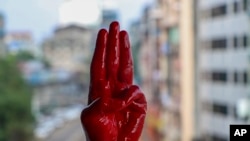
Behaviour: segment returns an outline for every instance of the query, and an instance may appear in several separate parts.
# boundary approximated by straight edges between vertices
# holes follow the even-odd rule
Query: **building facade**
[[[41,55],[40,49],[36,46],[32,36],[31,32],[27,31],[14,31],[6,33],[5,38],[5,42],[7,46],[6,51],[11,54],[15,54],[22,51],[26,51],[29,52],[35,56],[38,57]]]
[[[64,27],[60,27],[56,29],[54,35],[46,40],[44,42],[42,46],[43,52],[44,57],[51,63],[53,69],[59,69],[70,71],[74,73],[78,73],[80,76],[80,80],[85,83],[88,83],[89,79],[88,77],[89,71],[89,66],[91,59],[91,51],[93,47],[92,42],[92,38],[93,31],[90,29],[75,25],[69,25]]]
[[[160,17],[158,25],[161,32],[165,37],[161,42],[165,46],[166,52],[165,56],[167,61],[167,77],[166,82],[162,85],[166,86],[167,92],[165,97],[167,97],[164,102],[165,103],[164,108],[162,112],[165,116],[165,120],[167,120],[166,126],[164,131],[165,133],[164,141],[167,140],[176,141],[180,141],[183,135],[184,131],[182,128],[183,121],[182,123],[181,102],[183,93],[181,89],[182,85],[181,84],[181,76],[182,72],[181,67],[181,58],[180,49],[181,51],[180,42],[181,34],[180,36],[181,27],[180,29],[181,11],[180,12],[182,1],[178,0],[158,0],[158,9],[160,12]]]
[[[79,89],[78,85],[73,77],[69,78],[70,77],[66,78],[54,77],[53,80],[51,78],[47,77],[48,79],[40,81],[39,83],[35,83],[31,84],[33,92],[33,96],[32,101],[33,111],[36,116],[39,116],[41,113],[46,114],[46,112],[49,112],[59,107],[64,107],[79,103],[84,103],[84,98]],[[48,72],[52,74],[56,72]],[[42,78],[41,75],[40,78]],[[41,74],[36,74],[39,75]],[[38,77],[40,76],[35,76]]]
[[[148,112],[148,117],[145,124],[150,128],[154,130],[148,133],[155,135],[148,140],[167,141],[191,141],[195,136],[195,122],[196,118],[194,112],[195,106],[195,75],[194,52],[194,22],[193,7],[194,3],[193,1],[171,0],[157,0],[154,4],[146,9],[142,19],[144,19],[141,23],[141,29],[143,37],[140,52],[141,80],[142,88],[148,96],[148,100],[150,104]]]
[[[197,74],[197,96],[199,109],[197,110],[200,116],[198,118],[199,123],[197,135],[201,136],[202,140],[223,141],[229,141],[229,124],[246,124],[249,117],[240,117],[238,114],[238,103],[244,99],[248,99],[249,95],[249,36],[249,30],[250,28],[248,11],[249,7],[249,0],[198,0],[195,8],[197,13],[195,23],[197,27],[196,38]]]
[[[88,58],[89,54],[89,49],[88,51],[89,43],[88,45],[90,38],[88,29],[82,28],[84,27],[73,25],[72,25],[64,27],[60,27],[55,30],[54,35],[43,42],[43,54],[51,63],[53,67],[53,68],[60,69],[60,68],[68,70],[77,71],[79,66],[75,64],[80,63],[87,60],[83,60],[87,58]]]

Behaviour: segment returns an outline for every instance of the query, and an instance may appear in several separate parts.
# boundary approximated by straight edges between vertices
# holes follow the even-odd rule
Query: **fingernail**
[[[111,23],[109,28],[111,29],[109,30],[119,30],[119,22],[115,21]]]

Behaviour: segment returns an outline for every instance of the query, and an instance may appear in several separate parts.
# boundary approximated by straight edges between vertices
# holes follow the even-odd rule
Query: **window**
[[[243,46],[245,49],[248,45],[248,39],[247,35],[244,35],[243,38]]]
[[[216,17],[225,15],[226,13],[226,5],[222,5],[214,8],[212,8],[211,13],[212,11],[211,15],[212,17]]]
[[[212,49],[225,49],[227,45],[227,41],[224,37],[224,39],[218,39],[212,40]]]
[[[212,72],[212,79],[213,81],[217,81],[226,82],[227,80],[227,76],[226,72]]]
[[[212,141],[227,141],[227,138],[216,135],[212,135],[211,138]]]
[[[234,72],[234,83],[238,83],[239,82],[245,84],[249,83],[248,82],[248,74],[245,70],[245,72],[241,73]],[[239,81],[239,77],[243,79],[241,79]]]
[[[233,38],[233,42],[234,48],[237,48],[238,46],[238,38],[236,36]]]
[[[243,75],[243,83],[246,84],[248,83],[248,77],[247,72],[244,72]]]
[[[238,2],[235,1],[233,5],[234,13],[237,13],[238,11],[238,5],[239,7]]]
[[[227,115],[228,113],[228,107],[225,105],[221,103],[213,103],[213,112],[216,113],[224,115]]]
[[[243,10],[246,11],[248,10],[248,0],[243,0]]]
[[[238,76],[237,72],[234,72],[234,82],[237,83],[238,81]]]

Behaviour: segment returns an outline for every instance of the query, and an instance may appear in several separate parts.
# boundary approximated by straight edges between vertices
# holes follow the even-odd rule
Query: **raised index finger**
[[[97,36],[96,45],[94,53],[91,64],[90,71],[90,88],[88,100],[88,104],[89,104],[97,98],[101,97],[102,96],[99,89],[102,88],[100,85],[103,81],[101,80],[105,80],[106,76],[105,69],[105,58],[106,50],[107,38],[108,34],[106,30],[105,29],[101,29],[98,34]]]
[[[92,59],[90,72],[91,74],[91,85],[94,85],[92,84],[97,82],[95,81],[104,80],[105,78],[105,59],[106,50],[107,38],[108,34],[106,30],[105,29],[101,29],[98,34],[96,42],[96,45],[93,57]]]

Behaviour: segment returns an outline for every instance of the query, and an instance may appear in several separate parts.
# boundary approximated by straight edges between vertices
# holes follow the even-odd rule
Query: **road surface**
[[[38,140],[41,141],[86,141],[85,138],[85,136],[81,126],[79,118],[74,120],[67,123],[62,127],[54,131],[48,138],[43,140]],[[142,134],[142,139],[139,140],[142,141],[148,141],[147,136],[144,135],[146,134]]]
[[[80,121],[81,120],[77,119],[72,121],[71,121],[67,123],[62,127],[56,130],[46,139],[43,141],[86,141],[85,138],[84,133],[81,126]]]

